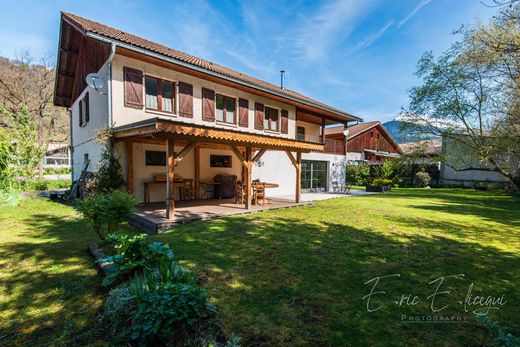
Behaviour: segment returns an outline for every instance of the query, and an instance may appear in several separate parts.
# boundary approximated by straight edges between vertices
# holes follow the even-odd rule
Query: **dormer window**
[[[175,98],[174,97],[175,94],[174,83],[170,81],[164,80],[149,76],[145,76],[145,103],[146,109],[170,113],[174,113]]]

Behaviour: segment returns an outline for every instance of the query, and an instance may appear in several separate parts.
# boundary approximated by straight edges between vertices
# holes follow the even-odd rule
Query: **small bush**
[[[132,338],[142,343],[160,340],[166,343],[175,345],[179,341],[194,334],[203,321],[211,317],[216,311],[215,307],[210,303],[208,295],[194,283],[192,274],[173,261],[169,260],[163,262],[164,267],[162,271],[158,269],[144,270],[142,274],[136,274],[129,289],[135,300],[137,307],[135,315],[132,321]]]
[[[391,186],[393,182],[391,181],[393,180],[381,178],[378,178],[373,180],[371,185],[374,186]]]
[[[116,190],[112,192],[89,197],[79,201],[76,206],[78,211],[82,214],[84,219],[90,224],[102,240],[106,240],[106,235],[113,233],[117,230],[122,222],[127,219],[137,206],[137,201],[135,197],[126,193]]]
[[[136,307],[134,298],[130,292],[128,283],[124,283],[119,286],[111,290],[108,295],[104,305],[104,315],[110,322],[115,341],[128,340],[130,337],[131,332],[129,328],[132,318],[135,313]]]
[[[117,254],[97,260],[101,263],[109,262],[113,264],[109,273],[103,281],[103,285],[107,286],[113,284],[119,278],[123,276],[131,276],[136,270],[140,270],[146,268],[150,269],[159,266],[163,260],[168,260],[173,261],[174,257],[173,252],[168,245],[158,242],[151,242],[147,241],[147,235],[143,234],[133,236],[114,234],[110,234],[108,238],[115,243],[114,248]]]
[[[431,181],[430,175],[426,172],[422,171],[416,173],[415,178],[416,185],[423,188],[429,186]]]
[[[370,166],[365,164],[359,165],[347,165],[346,175],[347,177],[347,183],[355,185],[365,185],[369,183],[370,170]]]

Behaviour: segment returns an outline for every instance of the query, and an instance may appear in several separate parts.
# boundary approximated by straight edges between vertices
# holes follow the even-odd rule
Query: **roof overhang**
[[[235,131],[185,123],[177,121],[167,120],[155,117],[147,120],[113,128],[114,134],[117,139],[124,140],[127,138],[144,137],[168,138],[194,142],[202,142],[242,146],[247,146],[271,150],[277,150],[307,152],[324,152],[324,144],[322,144],[300,141],[273,136],[269,136]]]
[[[364,149],[364,152],[378,156],[384,157],[395,158],[399,158],[400,156],[400,154],[380,151],[368,149]]]

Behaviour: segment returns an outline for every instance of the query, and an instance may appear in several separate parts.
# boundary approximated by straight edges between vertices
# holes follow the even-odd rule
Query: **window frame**
[[[175,81],[170,80],[158,77],[152,75],[144,74],[144,81],[143,85],[144,91],[144,106],[146,111],[159,112],[169,114],[176,114],[177,90]],[[158,109],[151,108],[146,105],[146,79],[149,78],[157,80],[157,103]],[[163,87],[163,82],[170,83],[173,89],[172,98],[172,111],[167,111],[162,109]]]
[[[272,107],[268,106],[264,106],[264,131],[271,132],[280,133],[280,111],[282,110]],[[276,128],[277,129],[271,129],[271,121],[269,118],[269,121],[267,123],[268,127],[265,126],[265,121],[267,118],[268,113],[267,111],[268,109],[273,110],[275,110],[277,115]]]
[[[237,123],[237,98],[215,92],[215,122],[230,125],[236,125]],[[233,122],[228,122],[226,113],[227,111],[226,104],[227,106],[227,99],[232,99],[235,106],[234,105],[233,118]],[[223,98],[223,120],[218,120],[217,117],[217,100],[218,96],[222,96]]]

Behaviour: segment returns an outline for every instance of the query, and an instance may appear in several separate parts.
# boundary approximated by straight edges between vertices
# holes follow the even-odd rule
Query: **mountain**
[[[437,139],[438,137],[428,133],[420,134],[413,132],[409,129],[404,130],[400,127],[407,123],[401,120],[395,119],[382,124],[396,141],[398,144],[409,142],[414,142],[418,141],[423,140]]]

